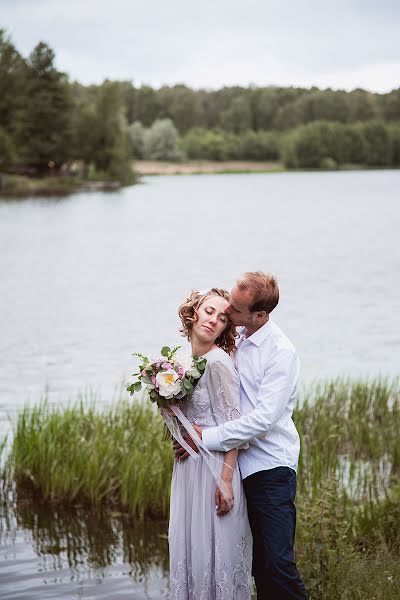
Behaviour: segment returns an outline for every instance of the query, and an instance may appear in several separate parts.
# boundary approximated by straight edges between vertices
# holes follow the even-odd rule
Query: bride
[[[252,538],[248,520],[246,503],[237,461],[238,450],[208,453],[200,447],[199,454],[181,462],[175,459],[171,487],[169,534],[170,566],[170,600],[250,600],[252,589],[251,567],[252,555]],[[229,295],[225,290],[214,288],[206,293],[193,292],[179,308],[179,314],[182,324],[181,332],[190,340],[193,355],[204,356],[207,361],[204,373],[197,384],[191,397],[180,401],[179,407],[189,421],[203,427],[212,426],[240,417],[238,376],[229,354],[234,350],[235,329],[224,311],[229,303]]]

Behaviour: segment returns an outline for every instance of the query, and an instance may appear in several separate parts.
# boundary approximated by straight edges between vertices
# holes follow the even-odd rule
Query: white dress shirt
[[[237,448],[245,442],[249,441],[248,449],[240,451],[238,459],[241,473],[243,479],[256,472],[282,466],[286,466],[297,471],[300,443],[299,436],[292,419],[295,397],[300,371],[300,363],[295,347],[275,323],[270,320],[246,339],[244,327],[242,329],[235,356],[235,362],[239,373],[241,414],[241,418],[213,427],[204,429],[202,433],[203,442],[209,450],[228,451],[233,448]]]

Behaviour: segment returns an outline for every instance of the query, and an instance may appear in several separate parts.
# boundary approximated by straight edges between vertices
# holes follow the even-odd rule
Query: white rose
[[[181,382],[177,374],[174,370],[170,369],[170,370],[159,372],[156,376],[156,381],[159,388],[158,391],[159,395],[168,399],[171,399],[175,395],[181,391]]]
[[[193,363],[193,359],[192,355],[180,349],[176,353],[174,359],[174,363],[178,366],[182,367],[184,371],[185,372],[192,367]]]

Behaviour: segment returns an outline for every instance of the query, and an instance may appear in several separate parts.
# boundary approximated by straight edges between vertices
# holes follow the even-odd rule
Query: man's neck
[[[269,316],[267,316],[264,320],[259,323],[258,324],[251,327],[246,327],[245,334],[246,332],[246,338],[250,337],[252,335],[262,327],[269,321]]]

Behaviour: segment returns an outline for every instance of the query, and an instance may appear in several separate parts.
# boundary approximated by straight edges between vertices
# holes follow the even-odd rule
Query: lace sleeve
[[[209,377],[207,383],[212,409],[217,425],[233,420],[240,417],[239,379],[236,371],[233,366],[228,365],[221,361],[217,360],[209,364]]]
[[[215,361],[209,365],[210,370],[207,384],[211,402],[212,411],[214,415],[217,425],[239,418],[241,416],[240,405],[239,377],[233,365],[231,366],[221,361]],[[248,442],[244,442],[238,449],[244,449],[248,447]]]

